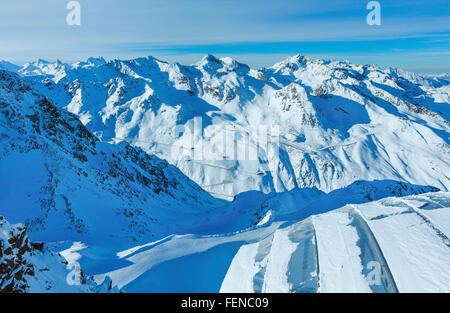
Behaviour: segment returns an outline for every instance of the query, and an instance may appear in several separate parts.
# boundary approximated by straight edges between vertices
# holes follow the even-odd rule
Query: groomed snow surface
[[[323,214],[311,216],[299,222],[292,221],[276,222],[247,231],[224,235],[198,236],[194,235],[172,236],[148,246],[141,246],[125,252],[117,252],[118,257],[131,263],[123,267],[96,277],[99,282],[107,275],[112,278],[113,284],[125,291],[158,292],[252,292],[450,292],[450,242],[448,237],[450,214],[450,193],[440,192],[402,198],[390,198],[358,205],[349,205]]]

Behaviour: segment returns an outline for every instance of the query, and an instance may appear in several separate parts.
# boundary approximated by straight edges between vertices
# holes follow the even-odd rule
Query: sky
[[[124,59],[151,55],[164,60],[190,64],[197,62],[203,55],[229,56],[254,67],[269,66],[291,55],[300,54],[319,58],[345,60],[363,64],[372,63],[381,66],[394,66],[420,73],[450,73],[450,0],[379,0],[381,7],[381,25],[369,26],[366,21],[369,0],[129,0],[79,0],[81,8],[81,26],[69,26],[66,22],[68,0],[0,0],[0,59],[20,64],[40,58],[52,61],[57,59],[67,62],[82,60],[95,56]]]

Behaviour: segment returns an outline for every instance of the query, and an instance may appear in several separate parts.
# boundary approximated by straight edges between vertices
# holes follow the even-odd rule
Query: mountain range
[[[63,284],[61,254],[69,271],[75,261],[82,267],[84,282],[76,291],[99,292],[113,291],[152,292],[196,291],[207,292],[307,292],[352,291],[364,292],[449,291],[450,171],[449,129],[450,75],[419,75],[397,69],[322,60],[296,55],[267,68],[253,69],[232,59],[209,55],[190,66],[162,61],[152,57],[125,60],[94,58],[72,64],[40,60],[20,66],[0,61],[0,214],[6,218],[0,249],[0,289],[8,291],[75,291]],[[372,286],[367,279],[371,262],[381,265],[381,283]],[[50,260],[51,276],[30,275],[42,262],[41,253]],[[276,140],[265,145],[256,131],[273,127],[277,129]],[[26,259],[30,267],[15,265],[6,255]],[[28,238],[6,252],[18,237]],[[12,226],[8,223],[21,223],[25,226]],[[14,271],[22,273],[15,278]]]

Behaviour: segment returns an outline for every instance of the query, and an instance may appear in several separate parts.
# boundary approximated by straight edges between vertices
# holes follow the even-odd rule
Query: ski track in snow
[[[358,238],[356,230],[350,224],[350,219],[347,213],[339,212],[319,216],[312,218],[317,235],[317,242],[319,253],[319,264],[320,272],[319,276],[320,286],[319,292],[371,292],[368,284],[362,273],[363,268],[361,262],[360,255],[361,251],[357,245]]]
[[[364,204],[346,206],[341,209],[314,216],[300,222],[277,222],[247,231],[224,235],[202,236],[191,235],[173,236],[151,244],[150,249],[140,252],[146,244],[118,254],[134,264],[96,277],[110,276],[117,287],[125,287],[142,274],[153,269],[156,265],[187,255],[201,253],[217,246],[232,242],[243,242],[241,246],[230,263],[220,288],[220,292],[311,292],[406,292],[422,290],[428,292],[447,292],[450,287],[450,250],[443,237],[436,232],[436,227],[428,223],[410,207],[410,203],[420,201],[414,196],[401,200],[390,198]],[[381,286],[372,286],[367,278],[368,272],[367,267],[370,261],[379,262],[381,270]],[[415,209],[422,213],[434,212],[435,216],[447,217],[450,213],[450,207],[441,207],[431,210]],[[450,197],[447,193],[438,193],[444,197]],[[423,197],[420,203],[428,201]]]
[[[110,276],[117,287],[124,287],[145,272],[150,271],[158,264],[190,254],[201,253],[216,246],[231,242],[243,242],[230,263],[220,288],[220,292],[311,292],[406,292],[422,290],[429,292],[447,292],[450,287],[450,250],[444,238],[436,231],[436,227],[426,222],[418,213],[427,214],[434,211],[435,217],[440,216],[447,217],[450,213],[450,208],[441,206],[432,210],[412,209],[410,203],[420,201],[425,204],[428,198],[412,196],[404,199],[390,198],[364,204],[346,206],[341,209],[314,216],[300,222],[277,222],[247,231],[224,235],[204,236],[188,235],[171,237],[151,244],[151,249],[139,252],[145,245],[119,254],[134,264],[102,275]],[[372,261],[379,262],[381,270],[381,285],[373,286],[368,279],[367,265]],[[438,193],[442,197],[450,199],[450,195],[446,193]]]
[[[365,217],[381,248],[400,292],[414,292],[420,285],[420,289],[429,292],[448,292],[450,288],[450,250],[448,245],[432,226],[425,222],[422,217],[409,207],[389,206],[385,212],[379,210],[384,208],[370,203],[358,210]],[[444,214],[449,215],[449,207]],[[403,204],[408,201],[399,201]]]
[[[267,262],[262,292],[281,293],[290,291],[290,287],[287,280],[287,273],[289,261],[292,254],[295,250],[298,244],[293,243],[289,238],[289,229],[278,229],[274,234],[274,235],[270,252]]]

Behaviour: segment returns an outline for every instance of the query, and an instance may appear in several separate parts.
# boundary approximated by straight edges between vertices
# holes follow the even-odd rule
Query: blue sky
[[[4,1],[0,1],[0,58],[19,63],[41,58],[52,60],[74,61],[93,56],[128,58],[151,55],[167,60],[190,64],[195,62],[208,53],[220,56],[230,56],[256,67],[272,64],[290,55],[300,54],[331,59],[347,59],[356,63],[373,63],[383,66],[398,66],[412,71],[433,73],[450,72],[450,6],[448,0],[381,0],[381,26],[369,26],[366,22],[368,0],[203,0],[130,0],[126,1],[100,0],[79,0],[81,7],[81,26],[67,26],[66,20],[68,0],[22,0]]]

